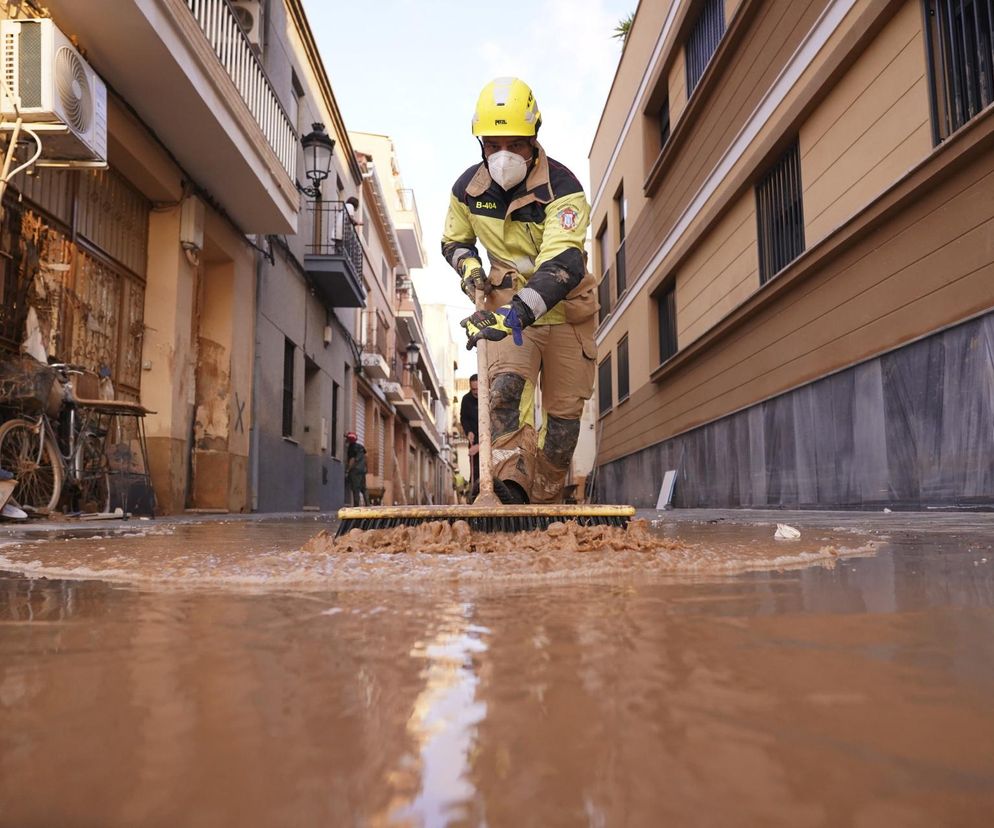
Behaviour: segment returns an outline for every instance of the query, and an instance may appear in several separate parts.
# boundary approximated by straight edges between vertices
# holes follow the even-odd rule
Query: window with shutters
[[[378,414],[378,433],[377,450],[378,454],[377,463],[377,473],[381,478],[384,476],[386,447],[386,422],[385,418],[382,414]]]
[[[358,393],[355,399],[355,431],[359,442],[366,446],[366,423],[367,399],[362,393]]]
[[[619,343],[617,348],[618,402],[620,403],[629,397],[630,389],[629,364],[629,344],[628,335],[626,334]]]
[[[596,238],[596,254],[601,276],[598,285],[598,294],[599,312],[598,321],[603,322],[611,312],[611,284],[610,263],[607,242],[607,228],[606,223],[601,229]]]
[[[660,148],[665,147],[669,140],[671,129],[669,100],[668,97],[663,101],[658,114],[659,133],[660,143]]]
[[[599,413],[602,416],[610,411],[613,405],[612,368],[612,361],[609,354],[605,359],[601,361],[598,367],[598,391]]]
[[[282,416],[282,435],[287,437],[293,438],[293,419],[295,344],[290,340],[285,338],[284,349]]]
[[[924,0],[927,24],[925,28],[926,45],[930,67],[930,88],[933,111],[933,141],[937,144],[961,127],[994,101],[994,2],[990,0]]]
[[[687,93],[688,99],[698,84],[718,46],[725,31],[724,4],[723,0],[705,0],[699,16],[690,33],[685,45]]]
[[[625,248],[627,213],[627,200],[622,186],[615,197],[615,208],[618,225],[618,246],[615,256],[615,270],[616,296],[619,302],[627,287],[627,279],[625,255]]]
[[[798,144],[796,140],[756,186],[760,283],[765,284],[805,250],[801,174]]]
[[[659,361],[661,365],[675,355],[678,349],[677,342],[675,293],[675,282],[671,282],[667,288],[656,297],[659,341]]]
[[[330,455],[335,458],[339,458],[338,447],[339,421],[340,387],[338,383],[333,380],[332,385],[331,433],[330,438]]]

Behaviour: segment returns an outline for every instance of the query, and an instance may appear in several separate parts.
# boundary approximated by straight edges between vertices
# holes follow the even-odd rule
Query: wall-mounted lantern
[[[328,136],[322,123],[313,123],[311,132],[301,138],[301,143],[304,153],[304,163],[305,173],[308,179],[313,182],[313,186],[303,187],[298,184],[298,189],[306,195],[317,200],[321,199],[320,185],[329,175],[336,140]]]

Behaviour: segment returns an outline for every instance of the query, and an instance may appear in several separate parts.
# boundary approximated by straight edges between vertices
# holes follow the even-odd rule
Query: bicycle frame
[[[43,430],[45,435],[55,447],[61,462],[66,482],[78,480],[76,457],[77,453],[82,449],[84,435],[89,424],[89,417],[85,416],[79,417],[75,405],[69,404],[69,425],[67,443],[68,451],[63,451],[62,442],[54,428],[51,419],[43,412],[36,417],[32,417],[22,414],[20,418],[33,423],[32,429]],[[45,440],[41,438],[38,442],[38,455],[34,460],[39,464],[43,463]]]

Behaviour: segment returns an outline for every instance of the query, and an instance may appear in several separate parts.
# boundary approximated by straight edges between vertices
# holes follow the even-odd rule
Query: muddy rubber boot
[[[516,482],[509,480],[501,480],[494,477],[494,492],[498,497],[502,504],[509,505],[516,505],[527,504],[529,500],[527,495],[521,486]]]

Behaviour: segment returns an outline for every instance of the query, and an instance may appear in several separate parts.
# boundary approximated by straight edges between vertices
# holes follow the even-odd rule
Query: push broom
[[[635,513],[634,506],[584,504],[502,504],[494,491],[492,468],[491,430],[489,400],[489,360],[487,339],[477,341],[478,363],[480,470],[480,491],[471,505],[408,506],[392,507],[351,507],[339,509],[339,522],[336,537],[355,529],[366,530],[418,525],[434,521],[465,521],[473,531],[506,533],[546,529],[554,523],[571,520],[583,526],[602,525],[624,527]],[[484,309],[484,293],[481,289],[477,294],[476,310]]]

